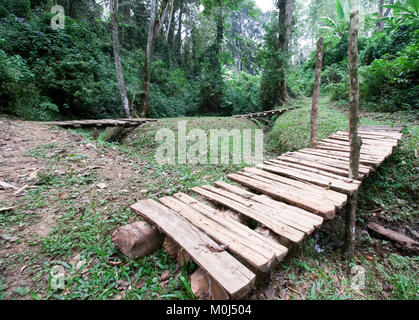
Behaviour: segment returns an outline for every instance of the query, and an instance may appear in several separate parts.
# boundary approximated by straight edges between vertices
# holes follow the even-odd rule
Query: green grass
[[[269,150],[277,153],[281,153],[298,150],[309,146],[310,138],[311,101],[312,100],[303,97],[292,101],[287,105],[291,107],[299,106],[300,108],[286,113],[277,119],[270,133],[268,146]],[[328,101],[328,97],[322,97],[319,102],[318,125],[318,141],[325,138],[337,131],[344,131],[348,129],[349,122],[347,115],[336,107],[332,108],[333,103]],[[383,123],[375,120],[361,118],[360,125],[378,125]]]
[[[29,154],[48,163],[50,169],[39,171],[37,189],[29,189],[24,198],[24,205],[12,211],[0,214],[0,226],[4,234],[19,234],[20,228],[37,222],[37,212],[46,208],[59,211],[52,229],[46,237],[28,239],[26,251],[15,254],[4,259],[0,256],[0,270],[5,263],[16,265],[18,270],[25,264],[34,284],[30,287],[21,286],[14,290],[11,298],[59,299],[193,299],[188,279],[195,266],[189,263],[183,270],[161,250],[150,256],[142,259],[132,260],[120,254],[111,241],[111,234],[116,227],[127,223],[133,214],[128,208],[131,203],[119,202],[120,190],[112,190],[112,199],[97,195],[89,197],[89,203],[79,203],[77,197],[73,197],[97,182],[98,178],[94,170],[83,173],[66,169],[74,162],[84,161],[84,155],[70,152],[70,156],[55,154],[56,145],[50,144],[29,150]],[[395,250],[388,254],[378,254],[376,248],[390,245],[363,233],[359,233],[357,239],[360,250],[352,260],[342,260],[340,250],[333,249],[333,244],[342,239],[342,225],[337,225],[321,252],[316,251],[317,240],[313,236],[301,246],[292,251],[280,265],[279,271],[285,273],[288,282],[276,283],[283,288],[291,288],[288,292],[291,299],[418,299],[418,258],[402,256]],[[200,128],[208,133],[212,129],[256,129],[260,127],[251,121],[217,117],[213,118],[163,119],[157,124],[146,124],[133,131],[122,144],[108,143],[101,138],[103,134],[95,141],[103,147],[98,151],[104,153],[111,149],[124,153],[128,159],[135,161],[130,182],[142,189],[147,189],[146,197],[156,198],[214,182],[243,167],[245,163],[237,165],[158,165],[153,156],[158,145],[154,140],[157,130],[161,128],[177,129],[177,120],[188,120],[188,129]],[[376,219],[402,227],[413,228],[418,211],[418,160],[415,155],[419,140],[418,126],[410,126],[405,131],[405,136],[393,156],[363,183],[359,196],[358,228],[363,229],[367,220]],[[279,116],[266,139],[265,157],[308,146],[311,99],[298,99],[289,104],[303,107]],[[319,139],[324,138],[338,130],[347,130],[348,118],[343,109],[335,107],[322,97],[319,116]],[[49,273],[54,265],[62,265],[67,275],[65,290],[55,291],[51,288]],[[366,288],[358,292],[351,289],[351,268],[354,264],[366,268]],[[374,114],[374,119],[362,118],[361,124],[390,124],[403,118],[400,114],[396,119],[383,121],[379,114]],[[86,269],[77,271],[68,263],[78,253],[86,263]],[[82,144],[94,141],[88,130],[71,130],[74,135],[83,136]],[[172,276],[164,283],[160,282],[160,274],[168,269]],[[0,276],[0,299],[6,295],[7,288]],[[66,200],[61,200],[57,197],[64,190],[71,196]],[[373,217],[376,207],[384,208],[378,217]],[[4,200],[0,205],[8,206],[13,204]],[[54,169],[59,169],[63,174],[57,174]],[[0,245],[6,243],[0,239]],[[374,257],[372,261],[365,257]],[[328,232],[320,231],[320,235]]]
[[[350,261],[342,261],[339,251],[335,251],[327,245],[323,254],[314,250],[314,239],[310,239],[304,246],[301,252],[296,254],[297,258],[287,258],[284,267],[297,282],[305,284],[301,289],[301,293],[292,295],[293,298],[320,299],[418,299],[418,257],[405,257],[395,253],[378,257],[372,263],[359,254]],[[372,220],[384,223],[393,228],[399,228],[407,230],[414,229],[418,217],[419,191],[419,162],[417,155],[419,144],[419,125],[409,125],[403,132],[404,136],[392,156],[388,159],[372,174],[364,180],[359,192],[359,201],[357,214],[358,228],[363,229],[368,221]],[[269,136],[268,148],[273,152],[280,154],[309,146],[310,134],[311,99],[303,98],[291,101],[290,106],[301,106],[301,108],[286,113],[277,119]],[[318,138],[323,139],[337,131],[347,130],[349,121],[346,108],[335,106],[324,96],[320,101],[318,127]],[[413,119],[411,113],[385,114],[375,113],[361,114],[360,125],[379,125],[406,124]],[[349,282],[350,278],[349,272],[350,266],[355,264],[363,266],[367,273],[366,289],[360,294],[350,290]],[[357,234],[357,244],[366,255],[376,257],[375,247],[388,248],[389,244],[365,234]],[[334,227],[329,241],[334,244],[341,239],[343,234],[343,222]],[[342,278],[342,280],[336,281],[337,273]],[[377,208],[382,210],[377,213]],[[323,272],[327,269],[328,273]]]

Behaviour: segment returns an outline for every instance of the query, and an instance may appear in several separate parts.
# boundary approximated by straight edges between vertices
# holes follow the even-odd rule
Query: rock
[[[98,183],[97,186],[97,188],[101,189],[105,189],[107,186],[107,184],[105,183]]]
[[[190,279],[191,285],[191,289],[197,299],[218,300],[228,300],[229,297],[225,290],[203,269],[199,267],[192,275]]]
[[[132,259],[135,259],[147,256],[151,254],[161,246],[163,242],[163,236],[155,227],[144,221],[139,221],[131,224],[119,227],[112,233],[112,240],[117,248],[125,255]]]

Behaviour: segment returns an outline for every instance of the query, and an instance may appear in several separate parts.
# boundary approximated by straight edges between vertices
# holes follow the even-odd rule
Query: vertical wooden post
[[[349,90],[349,138],[350,148],[349,179],[358,179],[358,175],[360,155],[361,146],[362,142],[358,135],[359,107],[359,88],[358,67],[359,63],[358,54],[358,39],[359,17],[359,10],[351,13],[348,50],[349,66],[349,79],[350,83]],[[349,197],[347,206],[346,207],[346,228],[345,255],[348,257],[352,257],[354,250],[356,214],[358,192],[357,191]]]
[[[320,94],[321,78],[323,59],[323,39],[322,37],[318,40],[317,45],[316,57],[315,76],[314,85],[313,98],[311,115],[310,140],[311,148],[316,147],[317,141],[317,133],[318,111],[318,107]]]

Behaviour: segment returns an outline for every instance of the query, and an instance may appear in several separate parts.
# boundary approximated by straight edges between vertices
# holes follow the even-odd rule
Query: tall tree
[[[111,0],[110,4],[111,6],[111,18],[112,30],[113,50],[114,54],[115,66],[117,80],[122,102],[123,109],[127,118],[131,118],[131,113],[128,100],[127,95],[120,57],[120,48],[118,32],[118,0]]]
[[[350,83],[349,90],[349,142],[350,146],[349,177],[351,179],[358,179],[358,174],[360,157],[360,153],[362,142],[358,134],[359,108],[359,84],[358,69],[359,65],[358,48],[359,16],[359,11],[351,12],[350,21],[350,27],[348,49],[349,73],[349,79]],[[358,194],[356,190],[348,199],[348,204],[346,208],[346,236],[345,253],[347,257],[353,256],[355,236],[356,211]]]
[[[317,145],[317,130],[318,108],[320,94],[321,76],[322,71],[323,51],[323,39],[322,37],[318,40],[317,44],[316,57],[315,76],[312,107],[311,118],[311,125],[310,132],[311,137],[310,139],[312,149]]]
[[[145,118],[149,105],[150,86],[151,72],[151,66],[152,52],[154,47],[155,41],[159,35],[161,28],[161,26],[165,19],[167,15],[169,7],[173,0],[162,0],[160,6],[157,16],[156,15],[156,0],[151,0],[151,6],[149,28],[147,44],[146,53],[146,57],[144,65],[144,76],[142,88],[143,92],[142,95],[142,99],[140,116]]]
[[[392,9],[388,7],[386,11],[384,11],[384,0],[380,0],[378,6],[378,19],[382,19],[389,16],[390,13]],[[384,20],[380,20],[377,23],[378,30],[381,31],[384,29],[385,25],[385,21]],[[393,5],[394,4],[394,0],[390,0],[389,5]]]
[[[283,101],[290,99],[288,92],[286,80],[286,58],[288,54],[290,35],[291,37],[291,28],[293,23],[294,17],[294,0],[278,0],[279,20],[279,28],[278,47],[282,54],[285,59],[281,59],[281,64],[282,80],[280,86],[280,94]]]

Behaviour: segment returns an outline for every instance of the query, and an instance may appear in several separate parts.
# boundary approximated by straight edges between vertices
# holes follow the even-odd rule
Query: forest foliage
[[[295,4],[289,50],[280,50],[278,43],[282,30],[278,9],[263,13],[252,0],[174,0],[172,12],[163,23],[162,31],[155,44],[151,72],[149,117],[168,117],[206,115],[228,115],[253,112],[275,108],[286,100],[278,93],[283,76],[281,71],[286,70],[287,91],[290,97],[311,96],[314,76],[314,44],[320,36],[324,37],[324,64],[322,90],[339,103],[346,104],[348,99],[348,65],[347,50],[349,23],[349,11],[354,8],[354,1],[312,0],[308,5],[302,0],[291,1]],[[47,120],[62,118],[107,118],[123,116],[114,65],[108,1],[80,0],[0,0],[0,113],[26,119]],[[370,110],[393,111],[417,109],[419,105],[419,35],[418,0],[397,1],[383,7],[390,10],[386,17],[377,17],[377,4],[373,1],[359,0],[362,30],[359,38],[361,89],[361,107]],[[140,106],[143,93],[141,87],[146,50],[150,4],[150,0],[120,0],[119,25],[121,56],[128,98],[134,109]],[[55,4],[63,5],[66,13],[64,30],[54,30],[49,26],[53,15],[50,8]],[[379,21],[384,21],[384,28],[379,28]]]

